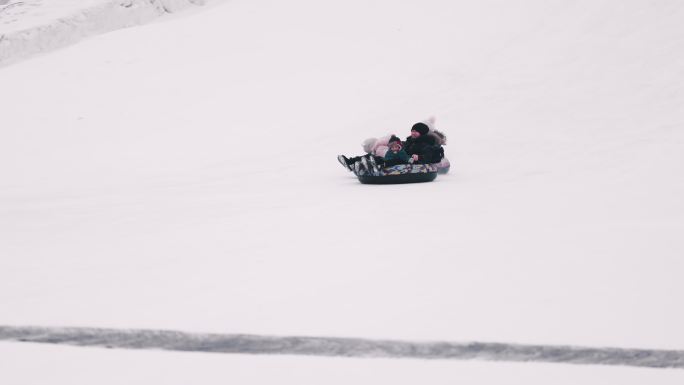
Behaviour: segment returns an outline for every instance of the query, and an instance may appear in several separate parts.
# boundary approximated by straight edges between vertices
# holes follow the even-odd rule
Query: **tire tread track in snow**
[[[560,363],[602,365],[616,365],[659,368],[675,368],[684,369],[684,350],[665,350],[581,347],[575,346],[533,345],[472,342],[417,342],[347,338],[272,336],[233,334],[204,334],[162,330],[111,329],[97,328],[61,328],[0,326],[0,340],[127,349],[152,349],[194,352],[249,354],[270,354],[381,358],[445,359]]]

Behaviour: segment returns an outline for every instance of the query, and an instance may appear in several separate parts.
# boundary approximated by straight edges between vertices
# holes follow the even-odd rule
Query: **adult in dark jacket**
[[[423,123],[415,123],[411,129],[411,135],[406,140],[404,144],[404,149],[412,159],[414,163],[435,163],[440,161],[443,155],[443,151],[434,136],[428,135],[429,129],[427,125]]]

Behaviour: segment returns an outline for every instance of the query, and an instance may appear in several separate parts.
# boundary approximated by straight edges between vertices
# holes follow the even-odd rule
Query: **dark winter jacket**
[[[384,157],[385,162],[385,166],[389,166],[408,163],[410,158],[406,151],[402,149],[397,152],[393,152],[390,148],[386,153]]]
[[[436,163],[440,161],[443,155],[443,150],[434,137],[429,135],[422,135],[415,139],[409,135],[404,145],[404,149],[409,156],[418,155],[418,163]]]

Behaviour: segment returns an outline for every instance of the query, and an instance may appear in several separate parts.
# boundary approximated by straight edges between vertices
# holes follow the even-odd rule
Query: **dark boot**
[[[339,155],[338,154],[337,159],[343,167],[345,167],[348,171],[352,171],[352,168],[353,162],[349,162],[351,161],[343,155]]]

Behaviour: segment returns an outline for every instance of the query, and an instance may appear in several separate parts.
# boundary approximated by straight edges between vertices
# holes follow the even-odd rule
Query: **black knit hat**
[[[414,130],[418,132],[422,135],[426,135],[428,133],[429,129],[427,125],[423,123],[417,123],[412,126],[411,130],[414,131]]]
[[[388,142],[388,146],[390,146],[394,143],[392,142],[398,142],[401,146],[401,139],[394,135],[392,135],[389,140]]]

